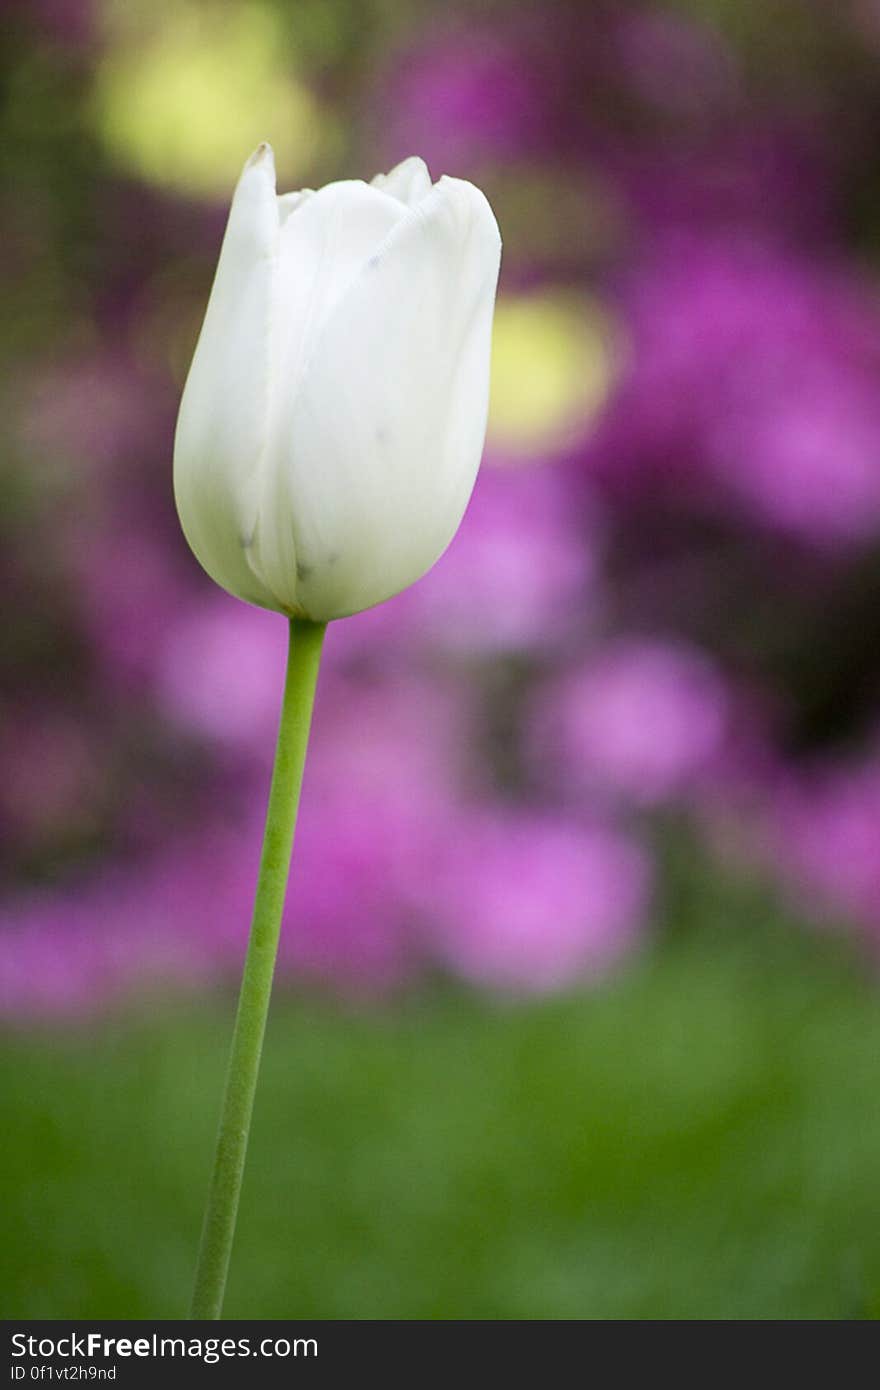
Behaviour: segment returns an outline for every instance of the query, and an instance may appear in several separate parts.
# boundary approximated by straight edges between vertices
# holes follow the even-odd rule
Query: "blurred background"
[[[408,1318],[868,1318],[880,1315],[880,90],[878,0],[616,0],[432,4],[417,0],[6,0],[2,57],[2,573],[6,615],[0,662],[0,994],[4,1201],[0,1224],[0,1312],[7,1317],[177,1317],[186,1307],[258,856],[284,659],[284,620],[229,599],[203,575],[184,543],[173,509],[170,464],[175,416],[240,164],[261,138],[274,142],[282,189],[374,174],[413,152],[487,190],[505,237],[486,460],[462,531],[432,574],[395,601],[330,629],[227,1309],[229,1317]]]

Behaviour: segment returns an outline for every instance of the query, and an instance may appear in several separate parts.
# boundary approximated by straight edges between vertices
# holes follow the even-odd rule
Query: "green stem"
[[[232,1245],[276,957],[320,657],[326,625],[292,619],[286,679],[252,923],[236,1017],[213,1170],[203,1226],[191,1312],[192,1319],[220,1318]]]

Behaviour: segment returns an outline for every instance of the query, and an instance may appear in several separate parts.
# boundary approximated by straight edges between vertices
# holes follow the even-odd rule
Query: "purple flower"
[[[607,251],[615,257],[631,228],[642,245],[671,230],[758,229],[802,245],[807,240],[826,243],[840,226],[836,195],[842,150],[805,103],[761,105],[742,76],[740,56],[716,26],[649,7],[589,7],[575,3],[556,5],[552,27],[538,6],[521,9],[501,26],[475,22],[434,25],[380,80],[381,114],[374,122],[387,142],[391,160],[416,147],[436,166],[481,171],[487,163],[515,169],[519,188],[529,171],[564,169],[568,186],[579,177],[586,191],[583,225],[568,230],[567,255],[576,254],[577,245],[595,248],[598,222],[609,218]],[[851,147],[859,148],[858,122],[848,129]]]
[[[451,826],[431,871],[412,883],[413,901],[424,923],[425,938],[437,959],[472,983],[502,991],[536,993],[557,990],[605,972],[633,948],[646,928],[651,876],[649,862],[641,847],[609,826],[518,810],[474,811]]]
[[[339,789],[335,797],[315,796],[302,810],[279,957],[281,967],[306,980],[322,982],[344,993],[361,995],[387,991],[407,981],[419,968],[424,954],[412,930],[411,912],[401,889],[401,876],[413,872],[430,857],[437,825],[392,796],[386,804],[379,795],[367,801],[353,799]]]
[[[374,803],[368,807],[339,793],[335,800],[315,793],[303,804],[279,950],[279,973],[288,980],[323,984],[343,994],[369,995],[387,991],[408,979],[418,966],[420,953],[414,946],[408,910],[399,893],[399,863],[418,858],[427,828],[415,814],[406,815],[399,805]],[[200,837],[192,837],[179,854],[157,862],[140,887],[150,905],[149,921],[163,923],[163,934],[176,933],[180,938],[179,979],[238,975],[246,946],[265,813],[255,794],[249,814],[231,828],[214,827]],[[153,943],[140,941],[141,960],[148,964]]]
[[[395,66],[378,86],[382,96],[381,131],[387,162],[392,164],[417,149],[429,164],[467,174],[479,158],[518,155],[539,145],[547,111],[541,81],[540,49],[526,50],[517,31],[511,34],[508,27],[455,25],[443,28],[435,26],[427,41],[405,53],[395,55]]]
[[[862,764],[832,764],[789,775],[787,786],[778,787],[765,815],[766,859],[781,879],[800,912],[819,922],[849,920],[880,941],[880,857],[876,851],[880,840],[880,759],[871,755]]]
[[[582,664],[539,689],[529,739],[532,758],[538,770],[572,794],[610,796],[646,807],[688,794],[719,764],[730,725],[730,699],[723,679],[707,656],[686,644],[652,639],[621,638],[606,644]]]
[[[711,242],[679,238],[635,273],[622,313],[630,334],[629,368],[587,453],[591,465],[622,497],[648,485],[675,488],[678,507],[710,504],[821,546],[861,538],[880,527],[880,360],[880,305],[853,276],[783,255],[756,240],[732,237]]]
[[[208,739],[260,753],[261,760],[270,755],[272,739],[277,725],[286,658],[287,625],[279,616],[237,602],[211,588],[199,602],[191,601],[170,611],[156,651],[153,672],[153,691],[161,709],[177,726]]]
[[[546,646],[572,632],[596,604],[591,585],[597,566],[599,533],[597,517],[575,493],[568,473],[557,466],[483,467],[461,529],[447,552],[429,575],[411,591],[411,614],[415,632],[436,648],[462,652],[495,652]]]
[[[15,1021],[85,1017],[105,1008],[136,985],[189,976],[203,980],[209,972],[189,930],[179,930],[194,902],[186,896],[176,897],[173,915],[164,910],[155,872],[132,873],[105,869],[88,882],[67,886],[66,890],[23,894],[6,902],[0,915],[0,1018]],[[179,874],[168,880],[174,894],[184,885]],[[200,901],[208,909],[203,879]]]
[[[759,517],[772,525],[820,545],[859,540],[877,532],[880,527],[880,369],[869,375],[852,361],[807,361],[772,393],[759,386],[738,419],[733,410],[720,417],[709,441],[717,472]]]
[[[322,674],[307,768],[279,960],[282,966],[299,978],[318,979],[349,992],[364,993],[389,988],[411,975],[423,953],[412,933],[412,917],[406,886],[436,854],[435,846],[456,814],[458,789],[464,768],[476,762],[467,709],[457,691],[438,678],[429,682],[412,675],[393,679],[350,678],[331,668]],[[196,840],[182,863],[184,880],[191,876],[191,889],[178,885],[174,890],[195,907],[181,919],[207,952],[243,951],[264,815],[266,769],[250,786],[242,819],[210,834],[200,856]],[[173,920],[180,915],[170,892],[166,909]],[[198,907],[200,878],[205,906]],[[471,771],[475,786],[480,784],[480,772]]]
[[[177,573],[162,534],[139,518],[116,515],[99,522],[75,521],[60,541],[82,628],[89,643],[91,654],[108,685],[117,684],[128,692],[147,688],[152,682],[156,656],[164,641],[170,616],[190,604],[191,590]]]
[[[205,980],[236,972],[245,948],[263,829],[273,713],[267,705],[280,699],[280,675],[250,690],[245,679],[232,690],[228,718],[219,715],[212,691],[236,680],[228,662],[250,642],[255,671],[283,658],[284,626],[273,614],[276,641],[263,643],[264,618],[230,601],[209,617],[221,623],[219,641],[210,621],[200,630],[183,624],[179,660],[211,663],[210,679],[188,704],[174,681],[168,688],[188,722],[236,755],[239,780],[203,822],[151,854],[101,869],[88,879],[37,895],[21,894],[7,900],[0,929],[0,1016],[21,1017],[89,1012],[104,1006],[121,993],[159,978]],[[437,846],[457,813],[457,799],[465,768],[475,789],[483,785],[466,705],[457,689],[438,678],[352,679],[330,667],[322,676],[279,960],[288,974],[359,994],[386,990],[409,978],[425,955],[413,932],[409,885],[437,855]],[[234,640],[239,613],[249,620],[243,642]],[[249,743],[260,724],[261,748]]]

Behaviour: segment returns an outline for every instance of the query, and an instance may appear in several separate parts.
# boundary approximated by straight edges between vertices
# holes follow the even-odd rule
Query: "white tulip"
[[[350,180],[276,197],[272,149],[262,144],[246,165],[236,189],[210,300],[181,403],[175,442],[174,477],[177,510],[188,542],[207,573],[229,592],[258,605],[319,622],[361,611],[397,593],[423,575],[446,549],[461,522],[479,467],[486,427],[491,329],[501,245],[497,224],[484,194],[468,182],[444,176],[433,186],[424,161],[413,157],[368,184]]]

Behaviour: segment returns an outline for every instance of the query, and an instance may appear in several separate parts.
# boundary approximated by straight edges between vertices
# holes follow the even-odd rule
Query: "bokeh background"
[[[616,0],[431,4],[410,0],[6,0],[2,57],[2,640],[0,985],[3,1197],[0,1218],[0,1310],[6,1317],[182,1316],[187,1300],[256,867],[284,658],[285,624],[214,589],[187,550],[173,512],[170,467],[175,411],[209,289],[232,186],[251,147],[271,138],[284,188],[373,173],[412,153],[486,188],[505,236],[486,462],[462,530],[436,569],[404,596],[330,630],[229,1296],[230,1317],[865,1318],[880,1315],[880,12],[878,0]]]

